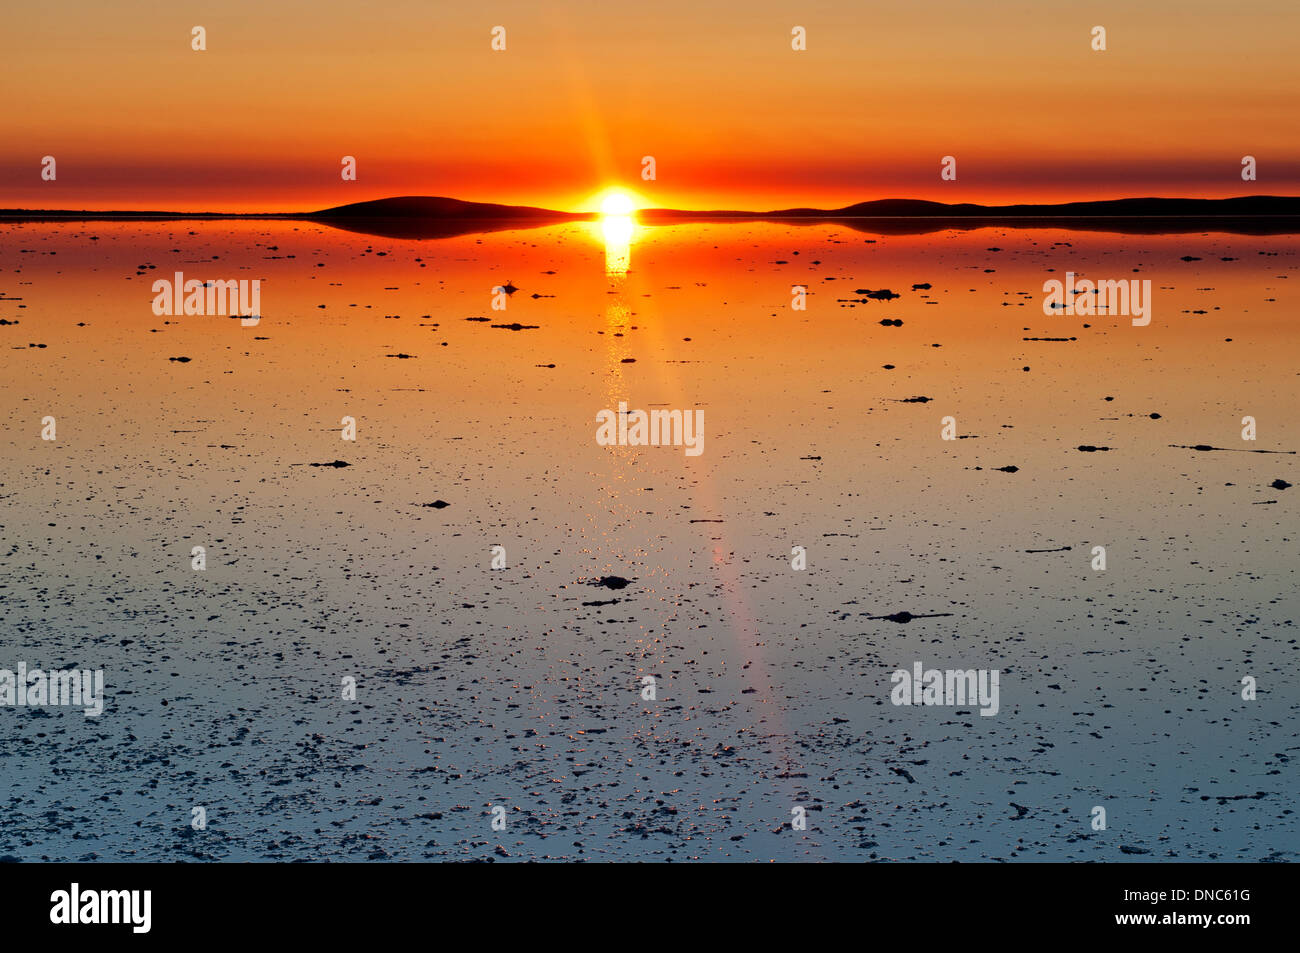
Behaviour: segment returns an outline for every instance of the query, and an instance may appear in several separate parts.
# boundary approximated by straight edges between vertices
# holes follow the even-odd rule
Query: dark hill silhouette
[[[800,224],[834,221],[855,229],[877,233],[909,233],[1003,225],[1019,227],[1064,227],[1138,233],[1191,232],[1213,230],[1249,234],[1300,233],[1300,196],[1245,196],[1223,199],[1204,199],[1147,197],[1038,205],[1028,204],[989,206],[968,203],[954,204],[912,199],[884,199],[858,203],[837,209],[793,208],[769,211],[642,209],[635,216],[647,225],[696,222],[779,221]],[[392,238],[435,238],[598,218],[596,213],[572,213],[535,207],[476,202],[433,196],[401,196],[348,204],[308,213],[196,213],[153,211],[79,211],[0,209],[0,221],[61,221],[260,219],[312,221],[342,229]]]
[[[766,212],[736,211],[687,211],[645,208],[637,213],[638,220],[649,225],[688,222],[776,221],[799,225],[831,222],[871,234],[916,234],[952,229],[968,230],[986,227],[1051,228],[1143,234],[1163,234],[1214,231],[1254,235],[1300,233],[1300,197],[1249,196],[1224,199],[1200,199],[1148,197],[1038,205],[985,206],[971,203],[953,204],[911,199],[888,199],[864,202],[832,210],[795,208]]]
[[[1003,218],[1028,217],[1135,217],[1300,216],[1300,197],[1246,196],[1223,199],[1162,198],[1150,197],[1051,204],[1026,204],[990,206],[969,203],[955,204],[909,199],[886,199],[863,202],[836,209],[793,208],[766,212],[738,211],[688,211],[665,209],[644,209],[637,213],[641,220],[696,218],[761,218],[765,219],[878,217]]]
[[[466,201],[447,197],[429,196],[401,196],[348,204],[297,216],[314,219],[331,218],[431,218],[476,219],[480,218],[517,220],[531,219],[562,220],[591,218],[591,213],[570,213],[529,206],[518,206]]]
[[[589,213],[569,213],[528,206],[515,206],[465,201],[447,197],[403,196],[349,204],[297,216],[342,229],[386,238],[442,238],[589,219],[595,216]]]

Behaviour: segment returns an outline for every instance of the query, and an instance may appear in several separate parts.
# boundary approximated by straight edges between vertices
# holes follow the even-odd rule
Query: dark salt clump
[[[908,611],[902,611],[893,614],[876,616],[867,616],[868,619],[889,621],[901,624],[905,624],[910,622],[915,619],[953,616],[953,613],[942,613],[914,614]]]

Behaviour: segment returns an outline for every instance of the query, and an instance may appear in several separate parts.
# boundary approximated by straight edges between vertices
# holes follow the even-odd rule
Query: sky
[[[585,211],[610,187],[625,187],[645,206],[705,209],[828,207],[890,196],[979,203],[1044,202],[1151,195],[1300,194],[1300,3],[1290,0],[1094,2],[926,0],[611,3],[603,0],[450,3],[233,0],[221,3],[45,1],[7,7],[0,39],[3,134],[0,138],[0,207],[298,212],[393,195],[422,194]],[[340,178],[343,156],[357,159],[356,181]],[[1245,155],[1257,160],[1258,180],[1241,180]],[[207,50],[191,50],[191,29],[204,26]],[[939,178],[943,156],[956,159],[956,180]],[[40,163],[55,156],[57,179],[43,182]],[[790,48],[795,26],[806,28],[806,51]],[[1107,50],[1093,51],[1091,32],[1105,26]],[[505,26],[505,51],[491,49],[494,26]],[[644,156],[655,157],[655,180],[642,179]]]

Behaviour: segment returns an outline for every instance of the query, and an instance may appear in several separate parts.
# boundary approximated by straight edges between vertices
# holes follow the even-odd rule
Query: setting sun
[[[616,189],[607,190],[602,196],[600,203],[601,214],[605,216],[629,216],[636,210],[637,206],[631,195],[624,191]]]

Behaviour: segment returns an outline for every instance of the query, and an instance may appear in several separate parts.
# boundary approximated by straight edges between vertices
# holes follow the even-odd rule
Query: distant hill
[[[991,206],[968,203],[954,204],[912,199],[886,199],[863,202],[834,209],[803,207],[768,211],[643,209],[636,213],[637,220],[648,225],[691,222],[780,221],[802,224],[833,220],[859,230],[883,233],[929,232],[949,228],[975,228],[1005,224],[1020,227],[1065,227],[1141,233],[1188,232],[1214,229],[1246,234],[1300,233],[1300,196],[1245,196],[1223,199],[1201,199],[1148,197],[1038,205],[1026,204]],[[342,229],[391,238],[437,238],[598,218],[596,213],[572,213],[535,207],[473,202],[438,196],[402,196],[354,203],[306,213],[230,213],[143,211],[89,211],[0,209],[0,221],[101,221],[261,219],[311,221]]]
[[[447,197],[403,196],[349,204],[293,217],[327,224],[335,228],[388,238],[417,239],[445,238],[462,235],[591,219],[596,216],[589,213],[569,213],[528,206],[515,206],[465,201]]]
[[[562,220],[591,218],[591,213],[569,213],[528,206],[519,206],[465,201],[447,197],[425,196],[403,196],[349,204],[295,216],[314,219],[331,218],[428,218],[477,219],[481,218],[518,220],[531,219]]]
[[[862,202],[835,209],[803,207],[764,211],[724,210],[643,209],[635,213],[640,220],[748,218],[761,219],[882,217],[997,218],[1028,217],[1153,217],[1300,216],[1300,197],[1278,196],[1245,196],[1222,199],[1165,198],[1149,197],[1048,204],[1024,204],[992,206],[967,203],[955,204],[913,199],[885,199]],[[101,220],[166,218],[171,219],[298,219],[389,218],[531,220],[591,220],[597,213],[567,212],[536,207],[477,202],[434,196],[401,196],[354,203],[305,213],[227,213],[125,210],[117,211],[0,209],[0,218]]]
[[[1300,197],[1247,196],[1224,199],[1157,198],[1151,197],[1036,205],[1032,204],[989,206],[969,203],[955,204],[913,199],[887,199],[868,201],[834,209],[803,207],[768,211],[643,209],[636,213],[640,221],[734,218],[766,219],[883,217],[992,218],[1033,217],[1202,217],[1275,215],[1300,216]],[[443,197],[404,196],[350,204],[297,216],[311,219],[346,218],[498,219],[503,220],[545,219],[551,221],[592,218],[594,213],[568,213],[534,207],[472,202]]]
[[[1300,197],[1246,196],[1223,199],[1156,198],[1151,197],[1035,205],[1029,204],[990,206],[969,203],[955,204],[909,199],[887,199],[862,202],[836,209],[794,208],[764,212],[740,211],[688,211],[668,209],[643,209],[637,213],[640,220],[650,222],[661,219],[740,218],[784,219],[797,218],[909,217],[950,218],[1085,217],[1141,217],[1300,216]]]
[[[293,213],[264,212],[252,213],[189,212],[142,210],[116,210],[112,211],[0,209],[0,219],[37,221],[42,220],[79,220],[92,221],[113,220],[296,219],[320,220],[367,219],[479,220],[522,221],[538,220],[551,221],[584,220],[594,218],[594,213],[573,213],[528,206],[520,206],[466,201],[447,197],[427,196],[402,196],[348,204],[311,212]]]

